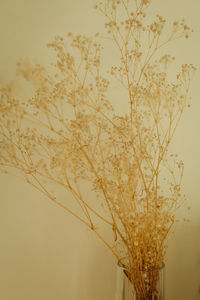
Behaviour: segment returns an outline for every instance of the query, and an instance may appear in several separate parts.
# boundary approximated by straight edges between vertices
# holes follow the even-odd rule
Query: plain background
[[[30,187],[14,178],[0,175],[0,182],[1,194],[0,201],[0,300],[114,300],[116,266],[116,262],[109,252],[96,237],[70,216]],[[57,34],[64,35],[70,31],[78,33],[92,34],[101,29],[102,17],[93,10],[95,0],[0,0],[0,80],[6,81],[14,78],[16,60],[21,57],[29,57],[36,61],[47,63],[52,58],[45,46]],[[200,111],[200,73],[198,69],[192,85],[192,108],[186,112],[173,142],[173,147],[185,163],[184,188],[189,203],[192,207],[190,214],[191,222],[179,228],[176,235],[170,243],[166,261],[166,300],[195,300],[200,299],[200,200],[199,196],[200,146],[199,133],[200,121],[199,117]],[[178,19],[185,17],[188,22],[196,31],[187,43],[177,43],[172,50],[178,62],[193,63],[199,68],[200,64],[200,27],[199,22],[200,0],[154,0],[151,10],[153,14],[159,13],[169,20]]]

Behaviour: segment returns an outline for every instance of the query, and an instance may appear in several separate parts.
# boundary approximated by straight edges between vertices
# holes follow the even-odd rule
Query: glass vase
[[[116,291],[115,300],[164,300],[164,271],[165,267],[164,262],[160,268],[158,268],[147,270],[140,270],[134,269],[131,275],[119,262],[117,266],[117,270]]]

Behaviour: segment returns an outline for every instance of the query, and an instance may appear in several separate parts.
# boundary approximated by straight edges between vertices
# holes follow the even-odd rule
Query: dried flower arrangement
[[[163,35],[166,25],[165,19],[157,14],[156,20],[148,24],[146,12],[151,0],[105,0],[94,7],[106,17],[106,39],[113,43],[119,54],[118,64],[112,66],[106,77],[103,68],[103,48],[99,42],[100,34],[92,38],[69,33],[67,39],[58,36],[48,46],[54,49],[57,57],[53,70],[21,60],[17,65],[17,74],[29,82],[32,92],[31,97],[17,96],[11,85],[1,87],[0,116],[0,161],[1,171],[5,173],[15,173],[92,230],[112,252],[119,262],[128,270],[130,279],[133,283],[137,294],[137,299],[150,299],[155,292],[157,277],[150,278],[146,281],[139,277],[137,270],[152,270],[161,266],[165,257],[168,237],[174,225],[176,210],[186,201],[181,191],[181,182],[184,166],[182,161],[178,161],[177,155],[168,154],[168,149],[184,110],[189,105],[188,96],[190,84],[195,68],[191,65],[184,65],[174,81],[170,82],[168,74],[168,66],[175,59],[169,54],[160,55],[162,47],[177,39],[189,36],[191,29],[186,25],[184,20],[174,22],[167,36]],[[118,112],[111,92],[114,79],[124,91],[123,102],[126,112]],[[112,236],[107,240],[102,233],[101,224],[110,228]],[[67,199],[61,200],[56,192],[57,185],[67,193]],[[92,201],[85,191],[86,187],[92,191]],[[78,207],[73,210],[74,201]]]

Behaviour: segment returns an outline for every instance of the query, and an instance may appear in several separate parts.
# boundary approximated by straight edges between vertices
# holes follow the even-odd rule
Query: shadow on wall
[[[167,256],[166,271],[166,283],[165,288],[166,300],[184,300],[188,299],[195,300],[200,300],[200,224],[194,224],[190,223],[186,224],[177,230],[175,237],[170,243]]]

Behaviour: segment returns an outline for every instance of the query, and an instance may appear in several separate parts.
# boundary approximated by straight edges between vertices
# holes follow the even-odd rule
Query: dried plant
[[[176,210],[184,204],[185,198],[181,191],[181,182],[184,166],[182,161],[178,161],[177,155],[168,154],[169,147],[184,110],[189,105],[188,98],[189,87],[195,68],[191,65],[182,65],[181,71],[171,83],[168,74],[168,68],[175,58],[168,54],[163,54],[162,49],[165,45],[180,38],[188,38],[191,30],[183,21],[176,21],[171,25],[171,29],[165,30],[166,20],[157,14],[155,21],[149,23],[146,12],[151,0],[105,0],[95,7],[107,18],[105,37],[98,34],[92,38],[69,33],[67,39],[58,36],[48,46],[54,49],[56,54],[56,62],[48,69],[38,64],[34,65],[22,59],[17,65],[17,74],[25,79],[31,92],[30,97],[16,91],[12,85],[1,87],[0,118],[0,161],[1,171],[23,177],[26,181],[87,226],[97,235],[128,270],[131,280],[134,284],[138,299],[146,299],[155,293],[157,277],[141,279],[135,270],[143,270],[148,271],[160,267],[165,257],[168,236],[174,226]],[[99,40],[118,52],[118,60],[109,72],[105,71],[103,48]],[[113,94],[116,82],[123,92],[121,99],[117,99],[124,111],[117,111],[116,94]],[[103,234],[104,224],[113,232],[107,240]],[[60,191],[56,192],[56,185],[66,192],[64,200]]]

